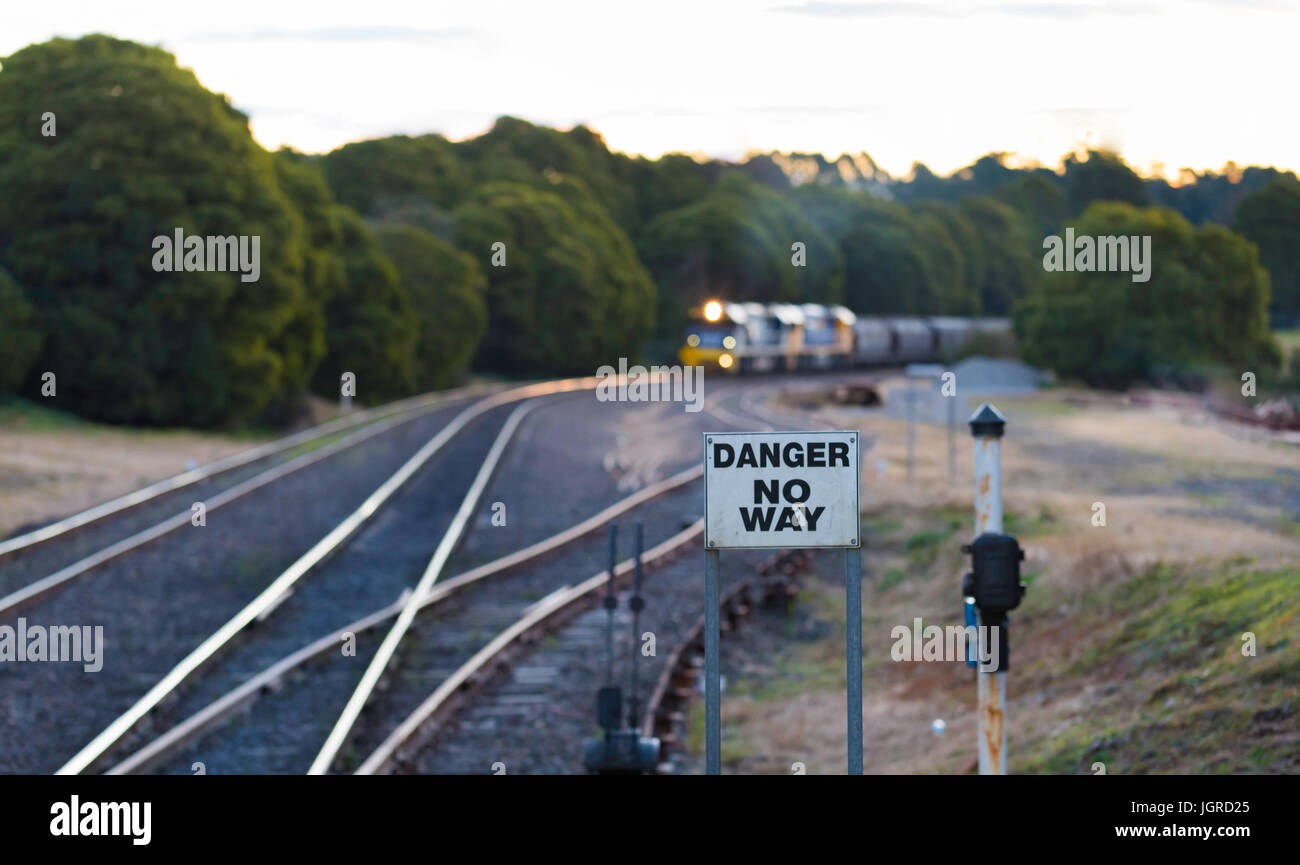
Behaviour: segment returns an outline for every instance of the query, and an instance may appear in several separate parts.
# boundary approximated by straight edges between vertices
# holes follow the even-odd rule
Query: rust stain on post
[[[997,673],[980,675],[987,675],[987,689],[984,700],[979,708],[979,725],[989,757],[989,769],[991,774],[1002,774],[1003,714],[1000,694],[1001,678]]]

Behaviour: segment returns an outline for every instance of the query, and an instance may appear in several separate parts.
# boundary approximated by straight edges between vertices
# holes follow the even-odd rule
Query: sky
[[[582,122],[601,132],[612,149],[655,157],[669,150],[736,160],[753,151],[866,152],[893,176],[905,176],[915,160],[946,174],[996,150],[1017,154],[1013,162],[1058,166],[1063,155],[1090,146],[1119,150],[1140,171],[1174,176],[1183,167],[1218,170],[1228,161],[1300,170],[1300,119],[1294,92],[1300,0],[944,0],[909,2],[805,2],[801,0],[513,0],[384,0],[101,2],[6,0],[0,19],[0,58],[32,42],[101,32],[162,47],[250,116],[252,132],[262,145],[323,153],[353,139],[439,132],[455,140],[482,133],[503,113],[565,129]]]

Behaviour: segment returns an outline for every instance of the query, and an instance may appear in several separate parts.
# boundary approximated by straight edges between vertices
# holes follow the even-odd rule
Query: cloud
[[[770,11],[826,18],[839,18],[885,16],[899,14],[917,16],[932,16],[940,14],[946,10],[944,6],[936,4],[893,2],[818,2],[814,1],[794,6],[773,7]]]
[[[453,27],[436,29],[384,26],[343,26],[297,29],[275,28],[219,33],[192,34],[183,41],[198,42],[252,42],[275,41],[334,42],[351,43],[386,42],[428,43],[479,39],[485,35],[480,31],[464,27]]]
[[[1159,10],[1148,3],[1028,2],[973,4],[968,5],[891,2],[825,2],[821,0],[813,0],[802,4],[772,7],[768,11],[823,18],[842,18],[899,16],[948,18],[982,14],[1045,18],[1071,18],[1116,14],[1127,15],[1150,14]]]

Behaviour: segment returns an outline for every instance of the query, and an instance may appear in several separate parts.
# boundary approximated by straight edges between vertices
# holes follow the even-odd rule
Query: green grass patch
[[[47,405],[12,395],[0,395],[0,428],[41,432],[71,429],[86,430],[92,426],[74,415]]]
[[[904,581],[907,575],[903,570],[896,568],[887,568],[881,576],[876,585],[876,592],[881,593],[885,592]]]

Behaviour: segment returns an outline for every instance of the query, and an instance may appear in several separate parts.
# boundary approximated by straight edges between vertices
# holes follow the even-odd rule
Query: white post
[[[980,407],[969,422],[974,440],[976,538],[983,533],[1002,534],[1003,528],[1000,446],[1005,429],[1005,419],[987,402]],[[1006,740],[1005,733],[1006,687],[1004,670],[989,673],[977,669],[977,716],[979,731],[978,753],[979,774],[1006,775],[1005,748]]]

